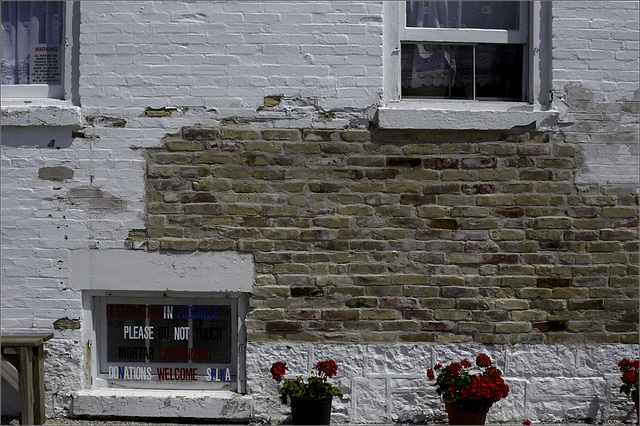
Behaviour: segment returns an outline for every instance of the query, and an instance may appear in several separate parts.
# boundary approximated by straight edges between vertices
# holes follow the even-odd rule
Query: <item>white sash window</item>
[[[71,7],[67,8],[66,2],[60,1],[2,1],[0,12],[2,31],[1,67],[0,78],[2,86],[3,98],[29,98],[48,97],[61,99],[65,97],[64,89],[66,77],[65,72],[68,63],[67,38],[65,23],[68,19],[67,12],[71,13]]]

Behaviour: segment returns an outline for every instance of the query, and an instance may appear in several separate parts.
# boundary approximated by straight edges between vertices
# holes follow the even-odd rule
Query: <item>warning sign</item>
[[[30,83],[33,84],[43,83],[48,84],[61,84],[62,58],[62,45],[58,44],[39,44],[31,46],[30,61]]]

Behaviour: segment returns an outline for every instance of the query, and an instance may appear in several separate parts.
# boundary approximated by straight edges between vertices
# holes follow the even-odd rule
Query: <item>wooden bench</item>
[[[2,377],[13,387],[20,392],[22,411],[21,424],[34,425],[43,425],[46,419],[44,392],[44,358],[43,345],[45,341],[49,340],[53,337],[53,333],[8,334],[1,334],[2,370]]]

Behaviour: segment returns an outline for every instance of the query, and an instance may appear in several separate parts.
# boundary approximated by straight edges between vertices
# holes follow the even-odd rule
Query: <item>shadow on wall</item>
[[[7,126],[1,128],[1,144],[5,146],[16,147],[53,148],[59,149],[69,148],[74,138],[74,133],[80,127],[70,126],[65,126],[57,127],[49,126],[45,127],[37,126],[20,127],[16,126]]]

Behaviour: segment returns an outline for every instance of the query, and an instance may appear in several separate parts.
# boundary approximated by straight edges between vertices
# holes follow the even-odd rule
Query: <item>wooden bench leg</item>
[[[44,424],[46,420],[45,403],[44,368],[44,353],[42,344],[33,348],[33,363],[35,371],[34,384],[34,403],[35,407],[34,420],[34,425],[40,425]]]
[[[33,352],[30,348],[24,347],[20,347],[20,390],[22,405],[22,413],[21,424],[34,425],[33,395]]]

